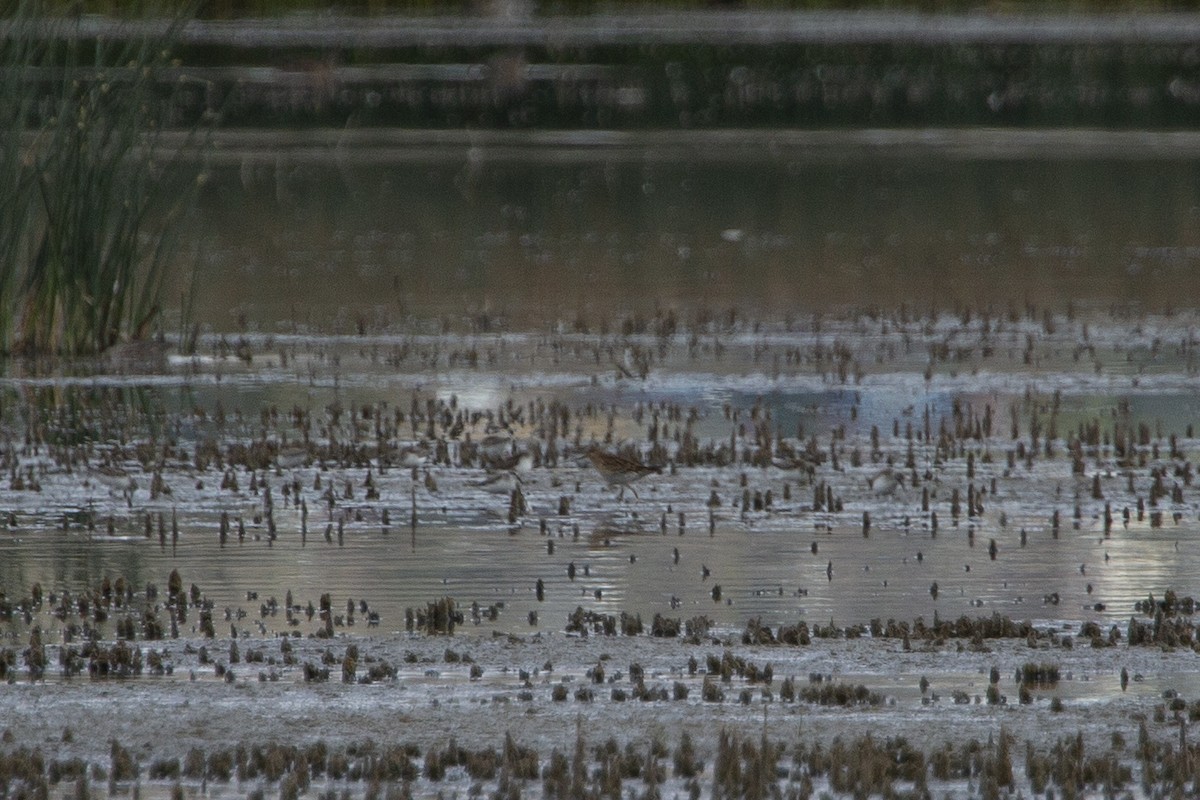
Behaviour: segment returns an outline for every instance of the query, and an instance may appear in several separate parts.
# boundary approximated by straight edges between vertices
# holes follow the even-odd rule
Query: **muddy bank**
[[[876,780],[876,791],[926,785],[962,796],[985,796],[985,783],[1007,780],[993,762],[1007,760],[1014,790],[1101,791],[1105,786],[1141,797],[1191,784],[1192,773],[1178,764],[1178,743],[1187,742],[1199,690],[1187,651],[1033,649],[1008,640],[962,649],[955,644],[906,651],[896,643],[860,639],[799,649],[742,646],[734,635],[692,645],[643,637],[581,638],[551,633],[517,638],[378,636],[294,643],[296,658],[319,663],[321,651],[335,652],[334,673],[352,640],[362,661],[395,663],[397,674],[369,684],[305,681],[299,667],[228,662],[229,639],[175,641],[162,648],[175,669],[158,677],[19,680],[0,691],[4,731],[0,753],[11,788],[17,764],[33,750],[42,754],[45,781],[68,784],[82,768],[96,784],[165,792],[173,783],[220,792],[285,791],[293,783],[360,793],[377,783],[425,796],[478,783],[490,794],[512,783],[529,796],[561,796],[562,760],[584,759],[591,782],[612,754],[635,759],[616,785],[640,791],[659,781],[672,793],[746,786],[744,768],[730,776],[728,758],[750,758],[742,743],[771,747],[767,784],[804,795],[805,784],[830,785],[838,797]],[[773,667],[773,680],[723,679],[703,666],[711,659],[732,658]],[[1056,681],[1035,684],[1030,700],[1019,699],[1015,673],[1030,659],[1055,665]],[[277,661],[280,642],[239,639],[242,654],[263,648]],[[864,769],[876,757],[909,765],[902,772]],[[644,771],[652,761],[665,771],[659,779]],[[835,754],[846,748],[856,756],[843,764]],[[1136,676],[1122,691],[1120,670]],[[692,675],[688,659],[698,659],[702,667]],[[200,664],[201,647],[215,663]],[[1064,761],[1062,747],[1078,754]]]

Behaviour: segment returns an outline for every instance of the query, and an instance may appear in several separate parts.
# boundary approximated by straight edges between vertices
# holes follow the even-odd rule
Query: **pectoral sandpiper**
[[[96,481],[107,487],[110,491],[121,496],[132,509],[132,498],[138,487],[137,480],[124,468],[117,466],[105,464],[97,467],[91,472]]]
[[[625,457],[607,452],[597,447],[588,450],[587,456],[608,486],[621,486],[621,492],[618,499],[622,499],[625,488],[629,488],[636,497],[640,498],[632,484],[649,474],[662,472],[660,467],[647,465]]]
[[[868,486],[876,496],[889,496],[895,493],[897,489],[904,487],[904,476],[902,472],[896,470],[888,465],[867,480]]]
[[[522,485],[523,481],[516,473],[510,470],[505,470],[491,475],[481,480],[467,482],[470,486],[481,489],[486,492],[496,494],[510,495],[515,489]]]

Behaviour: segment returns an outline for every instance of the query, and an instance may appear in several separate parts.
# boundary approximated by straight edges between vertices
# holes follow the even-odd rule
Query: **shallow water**
[[[1018,353],[1001,353],[916,376],[903,356],[870,363],[874,338],[852,339],[858,319],[828,333],[856,345],[862,374],[847,382],[803,364],[768,375],[760,367],[791,347],[810,353],[820,337],[802,331],[731,335],[723,355],[695,353],[682,335],[658,341],[653,370],[641,381],[585,354],[637,340],[579,336],[434,338],[437,364],[416,374],[378,354],[414,344],[408,338],[252,338],[252,364],[216,357],[177,359],[163,375],[99,377],[11,377],[8,407],[14,435],[52,408],[50,438],[91,430],[98,439],[86,463],[67,469],[44,447],[17,451],[15,472],[38,472],[39,491],[10,492],[3,510],[16,514],[1,546],[0,589],[19,597],[31,583],[79,592],[106,576],[162,584],[173,567],[222,608],[257,610],[246,594],[282,599],[289,590],[302,605],[329,591],[338,607],[365,599],[389,631],[403,628],[404,611],[445,595],[480,607],[484,630],[529,631],[532,611],[540,626],[558,629],[573,609],[681,618],[702,615],[733,629],[756,617],[773,626],[792,622],[862,624],[874,619],[1003,614],[1018,619],[1123,624],[1148,594],[1188,590],[1200,566],[1195,492],[1177,472],[1165,484],[1179,486],[1179,500],[1135,510],[1147,498],[1155,465],[1176,471],[1198,444],[1186,433],[1197,412],[1187,371],[1174,372],[1169,353],[1132,375],[1122,359],[1134,338],[1130,322],[1098,320],[1088,328],[1095,354],[1103,369],[1030,368]],[[312,414],[315,442],[375,439],[356,411],[367,407],[377,417],[452,398],[460,411],[513,415],[513,444],[555,454],[556,466],[538,466],[522,479],[528,511],[509,521],[509,498],[474,486],[489,474],[462,458],[469,441],[483,438],[485,416],[447,444],[447,462],[381,472],[377,458],[354,466],[320,463],[239,473],[237,490],[221,490],[222,470],[197,470],[187,454],[204,442],[298,441],[301,431],[282,420],[292,408]],[[531,419],[537,402],[572,408],[579,437],[643,443],[657,412],[668,459],[678,448],[669,408],[695,408],[691,430],[704,446],[738,443],[738,464],[677,467],[643,481],[621,501],[606,488],[570,438],[549,445]],[[130,503],[98,479],[94,465],[120,436],[126,444],[170,441],[185,453],[160,469],[171,494],[150,498],[151,471],[124,456],[138,487]],[[1110,446],[1091,448],[1077,476],[1066,452],[1079,427],[1095,420],[1109,438],[1119,426],[1145,425],[1144,466],[1120,467]],[[825,453],[836,430],[838,465],[828,460],[813,472],[752,463],[754,415],[766,420],[779,445],[802,449],[812,436]],[[993,430],[949,457],[921,432],[953,427],[956,413],[978,419],[991,408]],[[1051,457],[1007,460],[1029,443],[1033,418],[1058,426]],[[1041,334],[1036,352],[1050,361],[1080,335],[1083,322],[1065,323],[1053,335]],[[445,370],[448,353],[470,347],[504,353],[492,366]],[[1190,317],[1151,317],[1139,322],[1163,338],[1188,335]],[[868,482],[890,460],[905,473],[907,484],[885,494]],[[888,335],[909,337],[918,352],[945,334],[914,322]],[[246,537],[221,545],[217,533],[220,512],[245,521]],[[279,538],[269,541],[262,489],[250,490],[251,478],[269,483]],[[843,502],[840,512],[812,507],[817,482]],[[121,421],[95,422],[81,414],[89,405],[122,410]],[[283,487],[299,486],[310,512],[305,524]],[[970,486],[986,495],[979,515],[964,510]],[[770,491],[771,508],[742,507],[745,499]],[[424,436],[425,422],[393,434],[402,442]],[[69,407],[79,416],[68,425],[54,415]],[[321,495],[332,486],[337,499],[331,510]],[[926,490],[939,524],[921,505]],[[545,600],[533,596],[538,579],[544,582]],[[380,496],[366,498],[368,475]],[[1115,522],[1104,531],[1105,502]],[[1170,459],[1170,435],[1182,452]],[[1091,496],[1098,475],[1103,499]],[[952,494],[962,499],[954,520]]]
[[[544,135],[531,144],[500,135],[429,138],[370,150],[372,162],[356,159],[354,130],[325,144],[240,150],[235,140],[214,169],[181,265],[197,263],[202,289],[196,296],[195,317],[219,332],[244,326],[268,332],[421,330],[423,325],[544,330],[560,321],[597,331],[616,314],[648,316],[671,307],[685,320],[702,313],[718,318],[732,308],[756,318],[796,319],[851,307],[996,310],[1033,303],[1062,313],[1068,304],[1144,308],[1187,307],[1200,273],[1200,195],[1195,148],[1111,137],[1095,131],[1055,131],[1041,136],[983,130],[959,132],[729,132],[620,136]]]
[[[857,530],[814,531],[800,520],[793,530],[758,530],[731,523],[722,523],[711,537],[703,530],[660,536],[656,524],[636,533],[599,525],[575,541],[569,532],[542,538],[534,526],[512,533],[501,524],[469,526],[421,525],[415,536],[402,529],[386,534],[352,525],[343,547],[312,534],[302,547],[297,532],[285,530],[271,546],[261,539],[219,548],[211,524],[192,529],[185,520],[178,546],[130,537],[115,540],[78,534],[12,531],[3,542],[3,583],[14,594],[33,583],[75,590],[97,585],[103,577],[123,575],[136,586],[160,583],[173,568],[200,587],[218,608],[259,609],[244,596],[251,590],[262,600],[292,592],[298,603],[314,602],[327,591],[341,608],[347,599],[367,600],[388,631],[403,628],[403,610],[448,595],[462,604],[503,605],[498,621],[485,627],[514,632],[529,631],[528,612],[537,611],[542,625],[558,629],[577,606],[607,613],[640,613],[648,624],[654,614],[686,619],[702,613],[723,626],[738,627],[754,616],[773,626],[798,622],[852,624],[876,618],[906,620],[999,614],[1041,622],[1063,620],[1123,624],[1146,594],[1191,586],[1200,550],[1179,540],[1195,537],[1195,528],[1117,534],[1102,542],[1096,533],[1064,532],[1058,541],[1040,531],[1021,549],[1013,533],[1001,538],[1002,556],[990,563],[985,538],[970,546],[961,530],[943,530],[935,540],[925,532],[878,531],[866,542]],[[546,600],[534,599],[534,584],[544,581]],[[569,562],[580,570],[573,581],[566,576]],[[722,603],[712,600],[712,587],[721,586]],[[928,591],[935,580],[940,590],[936,602]],[[554,556],[546,555],[547,540],[556,542]],[[280,619],[268,621],[275,630],[287,629]],[[833,561],[833,579],[827,579],[826,566]],[[1057,604],[1045,599],[1051,592],[1060,595]],[[813,541],[819,544],[819,556],[809,552]],[[299,628],[317,630],[320,621]],[[703,565],[713,573],[702,580]],[[1093,610],[1102,601],[1107,611]]]
[[[908,737],[930,747],[1010,733],[1043,749],[1074,730],[1131,764],[1141,721],[1156,742],[1176,742],[1183,727],[1163,710],[1175,693],[1191,703],[1200,687],[1188,647],[1126,646],[1127,622],[1148,595],[1193,594],[1200,571],[1200,498],[1191,480],[1199,442],[1194,292],[1200,248],[1194,159],[976,148],[865,148],[683,154],[591,146],[539,157],[440,150],[426,160],[290,162],[286,153],[218,169],[196,221],[198,351],[151,370],[135,364],[8,365],[0,381],[0,594],[19,605],[39,583],[48,601],[14,609],[0,624],[0,642],[17,656],[40,625],[53,663],[69,646],[73,618],[110,643],[121,619],[158,614],[172,569],[212,604],[215,638],[204,637],[195,603],[175,639],[135,640],[140,651],[160,654],[172,671],[125,681],[60,677],[9,683],[0,694],[5,753],[27,743],[108,766],[112,741],[136,747],[140,764],[241,744],[327,742],[335,749],[414,741],[427,752],[453,735],[467,747],[496,747],[506,731],[541,754],[568,751],[578,730],[638,747],[694,731],[713,783],[717,728],[798,745],[860,735]],[[804,648],[738,644],[748,622],[845,626],[998,615],[1037,623],[1038,640],[816,638]],[[603,614],[711,620],[713,635],[693,641],[563,632],[576,607]],[[510,513],[511,495],[485,493],[475,444],[502,429],[540,460],[523,478],[524,513]],[[664,467],[618,499],[583,456],[590,441],[624,445]],[[859,682],[888,699],[869,710],[781,702],[781,678]],[[56,617],[51,596],[88,594],[120,576],[132,586],[134,612]],[[734,680],[720,703],[701,699],[709,664],[726,650],[775,670],[771,687]],[[453,638],[406,634],[406,610],[452,596],[466,617]],[[398,673],[374,684],[337,683],[338,664],[352,644]],[[1014,672],[1032,662],[1061,665],[1063,678],[1018,706]],[[626,669],[642,664],[649,686],[690,689],[687,697],[625,703]],[[422,439],[446,449],[414,471],[396,465],[398,450]],[[189,791],[239,795],[270,782],[183,782]],[[416,781],[418,797],[476,788],[454,768],[447,782]],[[1091,621],[1124,637],[1118,646],[1094,649],[1080,630]],[[272,455],[253,469],[212,464],[254,446]],[[889,494],[868,482],[890,461],[906,481]],[[310,461],[282,464],[273,454],[308,437]],[[328,593],[336,621],[327,639],[321,615],[305,613]],[[973,779],[937,782],[937,793],[974,796]],[[300,664],[333,664],[331,683],[309,682]],[[580,700],[597,664],[608,664],[609,680]],[[983,703],[993,668],[1007,704]],[[789,454],[809,451],[822,458],[797,467]],[[146,781],[147,796],[168,793],[167,781]],[[299,656],[284,664],[283,634]],[[565,408],[571,422],[546,433]],[[104,483],[104,465],[127,470]]]

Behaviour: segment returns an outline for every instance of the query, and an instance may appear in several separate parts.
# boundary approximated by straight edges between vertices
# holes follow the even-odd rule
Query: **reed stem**
[[[161,312],[161,301],[180,217],[195,197],[196,167],[185,169],[183,153],[200,142],[204,114],[181,115],[183,85],[167,85],[159,78],[172,63],[171,50],[185,16],[181,15],[162,33],[113,40],[87,39],[79,34],[78,19],[53,13],[49,0],[20,0],[0,43],[0,165],[0,185],[15,188],[0,203],[0,355],[75,355],[100,353],[121,341],[149,338]],[[189,131],[188,146],[166,155],[158,140],[164,128],[181,125]]]

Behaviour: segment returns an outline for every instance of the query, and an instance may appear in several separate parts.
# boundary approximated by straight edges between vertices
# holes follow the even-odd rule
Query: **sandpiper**
[[[93,475],[98,482],[106,486],[113,492],[119,494],[126,502],[132,509],[132,498],[138,487],[137,482],[129,472],[121,467],[109,465],[100,465],[93,471]]]
[[[887,466],[868,479],[868,486],[877,496],[890,496],[899,488],[904,486],[904,475],[891,466]]]
[[[637,461],[604,451],[598,447],[593,447],[587,453],[588,458],[604,480],[608,486],[620,485],[621,489],[618,499],[623,498],[624,489],[629,488],[636,497],[640,498],[632,484],[651,473],[661,473],[661,468],[656,466],[649,466]]]
[[[293,470],[305,465],[309,457],[308,447],[302,444],[293,443],[284,445],[279,448],[277,454],[277,466],[282,470]]]
[[[416,468],[422,466],[428,461],[430,454],[430,449],[427,443],[423,442],[419,442],[402,448],[399,453],[399,458],[401,466],[408,469]]]
[[[527,474],[532,471],[533,465],[533,454],[527,451],[523,451],[514,454],[510,457],[493,463],[492,469],[499,471],[505,470],[515,472],[519,474]]]
[[[469,485],[490,493],[509,495],[522,484],[521,478],[514,472],[510,470],[505,470],[478,481],[469,482]]]
[[[492,460],[508,457],[512,453],[513,437],[511,433],[505,431],[498,433],[489,433],[479,442],[480,452],[485,459]]]

